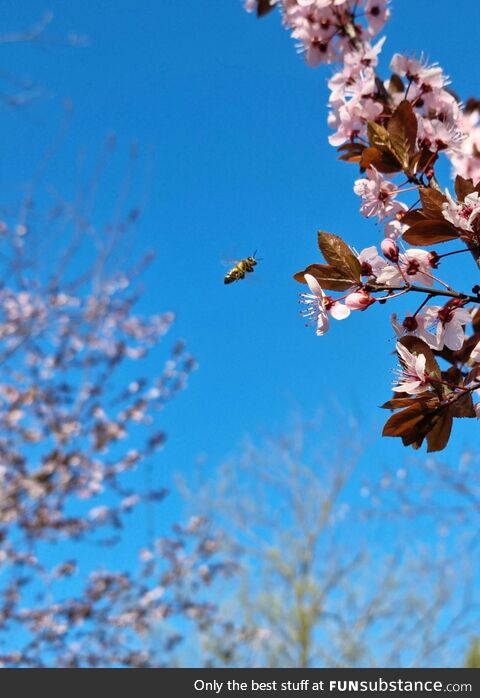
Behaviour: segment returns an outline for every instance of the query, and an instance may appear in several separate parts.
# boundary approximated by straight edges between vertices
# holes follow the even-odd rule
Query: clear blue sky
[[[355,168],[337,162],[335,152],[327,143],[326,108],[328,67],[312,70],[305,65],[275,14],[261,21],[243,12],[241,0],[212,0],[208,2],[59,1],[6,0],[2,4],[2,30],[13,30],[32,24],[46,8],[56,15],[50,32],[60,36],[72,29],[89,37],[88,48],[14,46],[1,48],[3,68],[42,83],[51,95],[22,114],[1,110],[3,136],[1,186],[11,195],[29,175],[59,127],[62,98],[71,97],[75,114],[66,142],[49,170],[48,179],[71,193],[77,155],[84,146],[92,160],[110,130],[116,131],[120,153],[127,153],[130,142],[138,141],[142,150],[155,150],[155,174],[149,203],[136,243],[138,253],[154,246],[158,258],[149,274],[144,309],[151,311],[173,310],[179,315],[175,333],[184,338],[200,364],[187,390],[166,409],[163,422],[170,438],[163,457],[165,483],[174,470],[188,474],[198,453],[209,455],[203,467],[213,472],[219,460],[234,451],[244,433],[281,428],[293,409],[300,408],[307,415],[322,407],[330,413],[335,400],[364,421],[369,431],[388,415],[376,407],[389,397],[394,346],[386,308],[374,308],[338,324],[321,340],[298,317],[298,287],[290,275],[316,258],[315,231],[320,228],[341,234],[358,249],[380,239],[373,224],[360,218],[357,199],[352,190]],[[480,93],[478,45],[479,8],[472,2],[405,3],[393,3],[393,19],[386,28],[385,59],[396,51],[422,51],[442,64],[461,98]],[[262,259],[252,279],[224,288],[222,258],[250,255],[256,248]],[[398,443],[377,437],[369,453],[374,462],[400,463],[405,453]],[[451,445],[452,457],[477,438],[475,422],[457,427]],[[105,182],[105,208],[116,185]],[[331,412],[326,423],[335,427],[338,417]]]

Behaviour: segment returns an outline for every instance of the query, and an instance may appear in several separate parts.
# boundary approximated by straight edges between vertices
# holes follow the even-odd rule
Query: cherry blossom
[[[480,198],[478,192],[475,192],[466,196],[463,202],[456,202],[451,196],[447,189],[446,194],[448,201],[443,204],[443,217],[454,225],[468,232],[473,232],[475,224],[479,222],[480,210]]]
[[[394,201],[398,191],[395,184],[389,181],[372,166],[367,173],[367,178],[362,178],[355,181],[354,188],[354,192],[362,198],[362,204],[360,210],[363,215],[367,217],[376,216],[381,221],[387,216],[394,216],[400,209],[399,202]]]
[[[383,284],[392,286],[401,285],[405,280],[411,283],[420,283],[431,287],[434,283],[431,273],[432,269],[432,258],[429,252],[424,249],[408,249],[403,253],[399,253],[398,265],[386,265],[382,271],[377,276],[377,281]]]
[[[453,351],[458,351],[463,345],[465,338],[465,333],[464,326],[471,321],[471,315],[464,307],[456,307],[455,301],[450,301],[443,306],[430,306],[424,311],[425,323],[431,327],[436,327],[436,343],[427,342],[434,348],[440,350],[445,346]]]
[[[376,246],[372,246],[362,250],[358,255],[357,258],[361,266],[361,274],[364,276],[375,277],[385,269],[386,265],[385,259],[379,255]]]
[[[430,387],[428,376],[426,372],[426,360],[425,355],[421,354],[416,355],[411,353],[408,349],[398,342],[396,348],[398,354],[401,362],[401,371],[398,380],[398,385],[394,386],[393,391],[398,392],[407,393],[411,395],[415,395],[423,392]]]
[[[324,294],[323,290],[317,280],[311,274],[305,274],[305,280],[309,286],[310,292],[301,294],[301,302],[307,306],[302,312],[303,317],[316,324],[316,334],[320,336],[326,333],[329,328],[329,313],[337,320],[342,320],[349,316],[350,312],[349,308],[343,304],[330,298]]]
[[[360,169],[360,177],[354,182],[354,192],[361,197],[360,213],[382,225],[381,255],[373,244],[356,254],[350,245],[336,234],[319,231],[317,240],[324,259],[317,267],[318,284],[345,294],[333,299],[317,289],[303,296],[309,307],[306,313],[316,321],[319,335],[328,329],[328,312],[342,300],[347,309],[364,310],[377,301],[379,305],[401,303],[401,299],[417,297],[417,308],[399,323],[397,313],[391,314],[396,336],[410,335],[407,345],[419,349],[407,363],[413,375],[415,366],[422,374],[422,345],[429,356],[430,365],[436,366],[436,355],[456,369],[453,376],[439,366],[434,375],[443,377],[450,391],[429,398],[421,425],[409,420],[411,403],[393,400],[387,404],[395,409],[404,409],[405,415],[387,421],[384,434],[401,437],[405,444],[419,446],[426,438],[429,450],[442,450],[448,441],[434,427],[439,413],[447,426],[455,416],[475,416],[471,399],[480,379],[475,369],[469,372],[467,367],[477,363],[480,333],[478,321],[471,322],[473,314],[467,307],[480,305],[480,284],[458,291],[443,279],[444,258],[469,252],[478,268],[480,247],[480,102],[473,98],[463,105],[450,87],[450,79],[439,64],[418,56],[395,53],[390,63],[391,75],[385,79],[380,73],[379,60],[385,38],[371,42],[390,15],[389,4],[382,0],[347,1],[338,3],[283,0],[279,3],[284,22],[310,65],[336,63],[328,84],[330,90],[328,120],[330,128],[329,143],[338,149],[340,159]],[[440,160],[447,158],[453,166],[456,199],[441,184]],[[457,247],[446,252],[424,249],[456,240]],[[426,375],[417,375],[422,388],[411,393],[421,392],[428,383]],[[310,265],[294,275],[301,282]],[[463,385],[464,376],[470,376],[468,386]],[[462,397],[461,410],[455,404]],[[436,297],[438,305],[429,304]]]

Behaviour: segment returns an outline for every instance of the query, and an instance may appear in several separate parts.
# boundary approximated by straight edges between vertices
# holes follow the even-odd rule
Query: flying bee
[[[260,260],[256,258],[256,250],[252,256],[248,257],[241,260],[237,262],[235,266],[228,271],[224,278],[224,283],[227,284],[233,283],[233,282],[244,278],[246,273],[250,273],[254,271],[254,268]]]

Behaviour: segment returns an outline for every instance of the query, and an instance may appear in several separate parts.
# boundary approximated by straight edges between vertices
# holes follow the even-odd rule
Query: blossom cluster
[[[318,244],[327,264],[311,264],[294,277],[309,286],[309,293],[301,294],[304,317],[316,325],[316,333],[322,335],[329,329],[329,317],[343,321],[353,311],[364,311],[376,304],[390,303],[401,297],[424,297],[416,309],[399,319],[397,311],[391,314],[393,329],[398,339],[397,350],[403,372],[393,391],[401,396],[386,403],[389,409],[408,407],[386,424],[386,435],[401,436],[404,442],[418,447],[426,436],[430,451],[445,447],[445,439],[431,436],[440,430],[437,415],[450,424],[451,418],[480,416],[480,403],[472,403],[473,394],[480,394],[480,326],[478,316],[480,285],[456,291],[440,274],[443,258],[453,254],[469,253],[477,264],[480,257],[480,170],[479,129],[480,101],[472,99],[463,105],[450,89],[450,81],[438,64],[397,52],[390,61],[390,76],[384,80],[379,74],[379,58],[386,38],[374,39],[390,15],[388,0],[361,2],[290,0],[247,4],[261,16],[278,4],[285,24],[296,40],[301,42],[308,65],[337,64],[329,83],[329,143],[338,149],[341,159],[361,167],[353,188],[360,201],[360,215],[375,220],[384,232],[380,246],[369,246],[358,253],[337,236],[319,232]],[[437,165],[444,154],[453,167],[454,187],[442,189],[437,179]],[[454,240],[461,248],[443,254],[436,246]],[[410,410],[417,410],[423,427],[409,428]],[[436,362],[438,356],[450,364],[450,369],[442,371]],[[341,291],[342,296],[327,295],[326,290]],[[402,395],[419,398],[411,404]]]

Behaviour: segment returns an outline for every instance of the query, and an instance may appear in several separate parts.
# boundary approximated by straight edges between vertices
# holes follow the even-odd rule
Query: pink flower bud
[[[349,308],[353,310],[366,310],[376,299],[369,294],[365,291],[359,291],[348,294],[345,300],[345,305]]]
[[[384,255],[387,259],[395,263],[398,261],[399,255],[399,247],[393,239],[389,238],[385,238],[381,244],[381,248]]]

